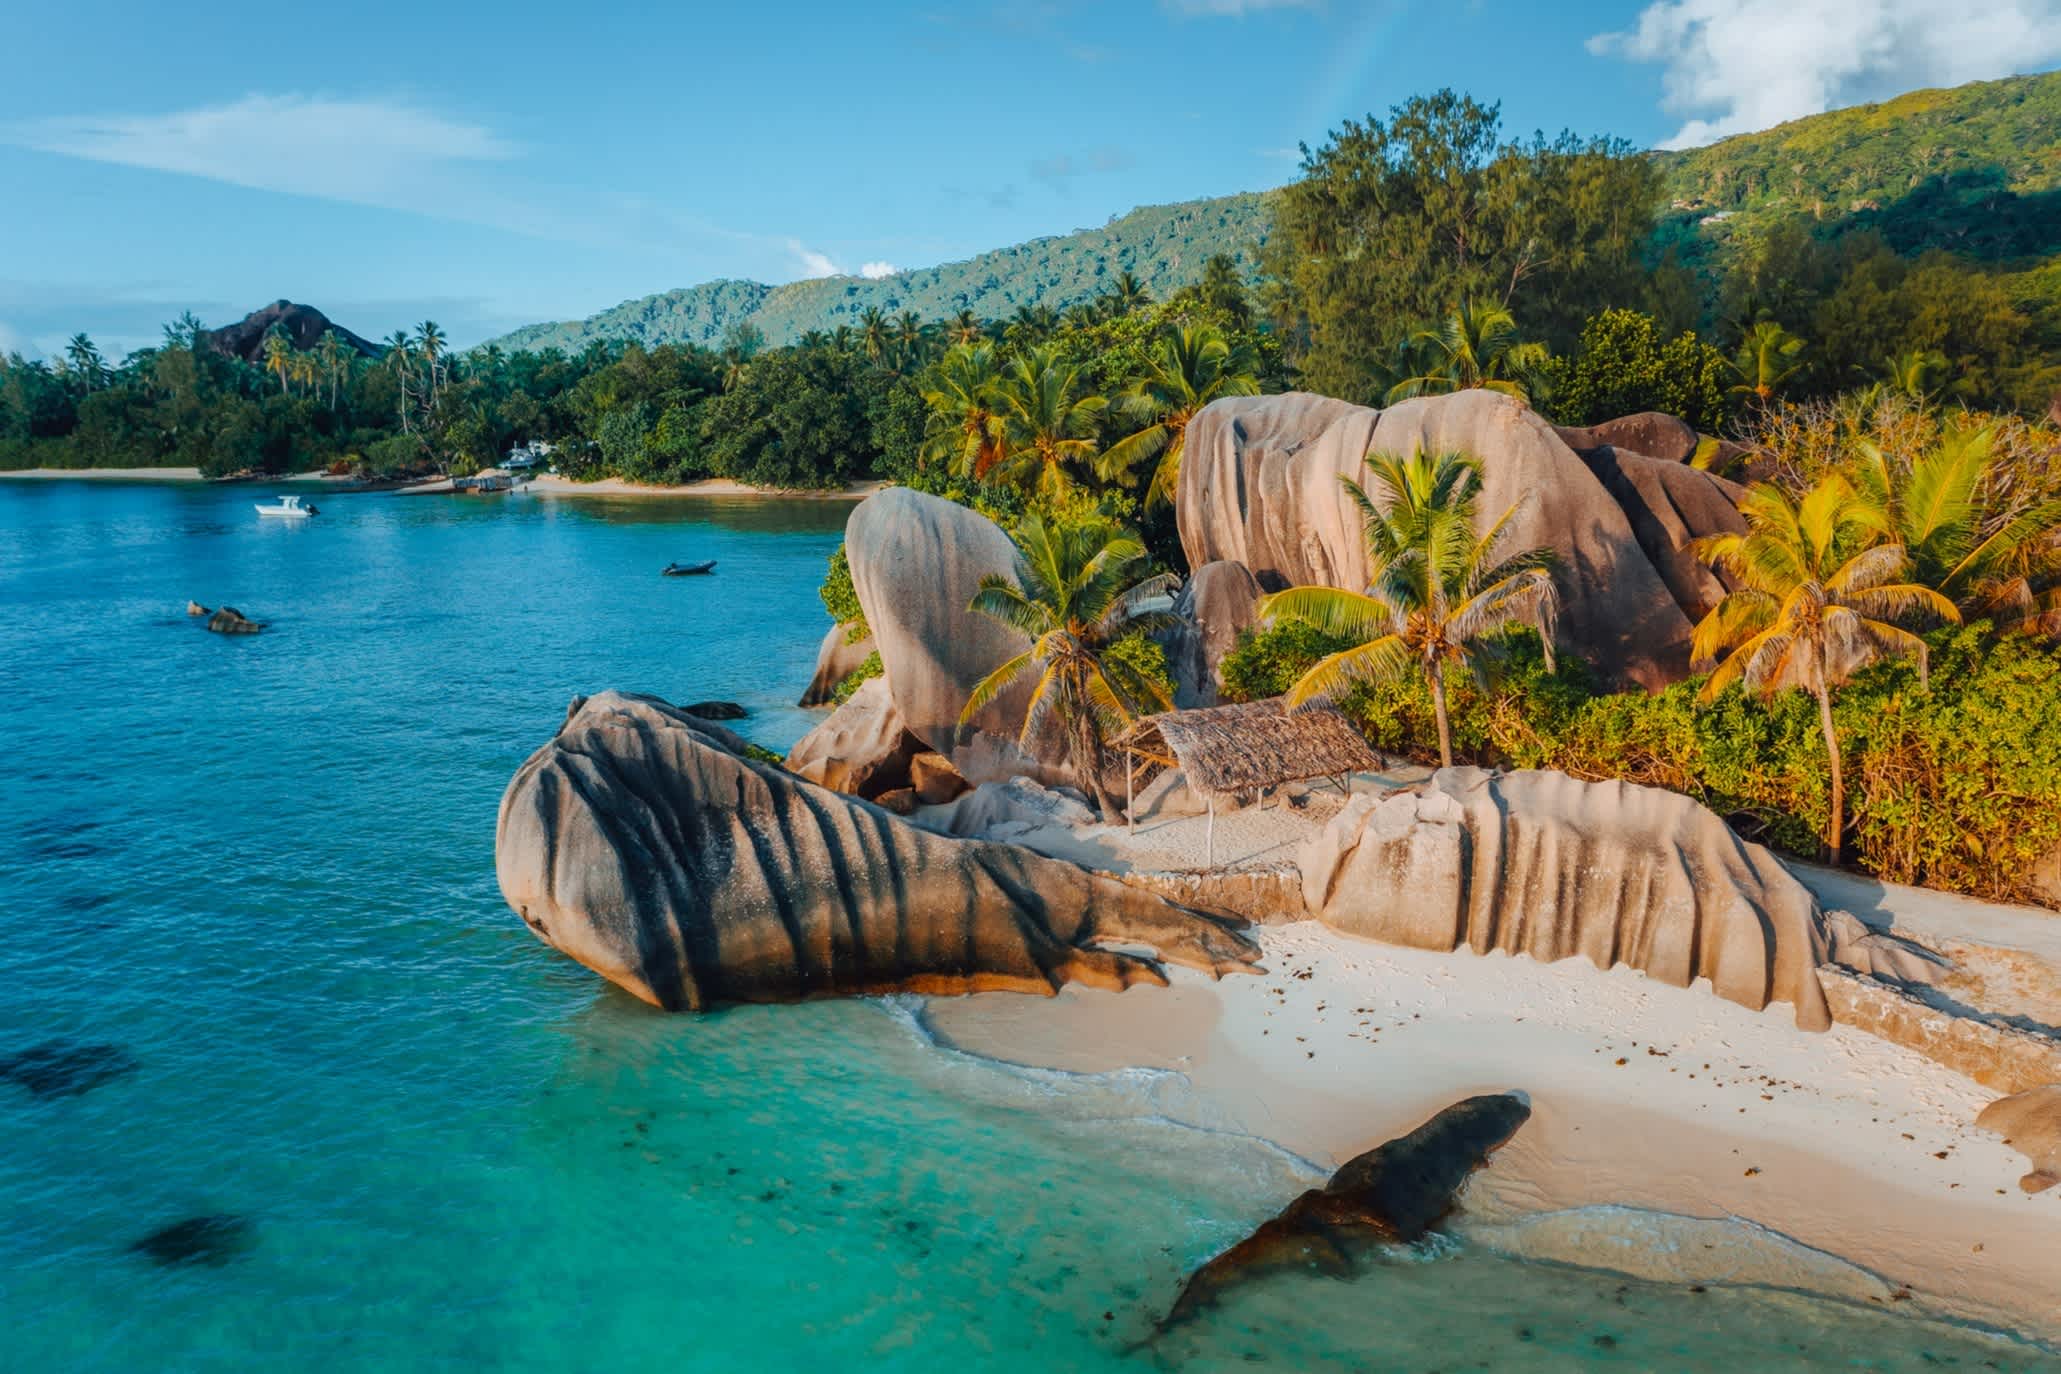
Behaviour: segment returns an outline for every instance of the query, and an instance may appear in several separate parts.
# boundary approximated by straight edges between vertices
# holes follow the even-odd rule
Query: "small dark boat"
[[[688,563],[672,562],[662,570],[662,575],[670,577],[675,576],[703,575],[712,573],[716,565],[715,559],[702,562]]]

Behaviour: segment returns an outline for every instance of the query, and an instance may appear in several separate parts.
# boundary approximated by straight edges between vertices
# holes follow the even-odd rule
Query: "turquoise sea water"
[[[826,622],[813,592],[847,509],[836,504],[316,496],[325,513],[305,528],[260,524],[250,508],[267,490],[0,482],[0,730],[10,784],[0,826],[0,1063],[34,1046],[101,1050],[99,1081],[70,1094],[0,1082],[0,1363],[10,1370],[823,1369],[847,1368],[1876,1369],[2052,1367],[2039,1351],[1897,1314],[1760,1291],[1690,1292],[1443,1245],[1354,1282],[1279,1279],[1211,1320],[1141,1345],[1186,1271],[1315,1180],[1309,1167],[1261,1141],[1178,1126],[1181,1080],[1140,1071],[1088,1078],[1008,1069],[933,1046],[912,1002],[859,1001],[667,1018],[539,946],[501,902],[492,877],[493,814],[503,783],[579,692],[613,687],[745,703],[747,735],[783,747],[810,723],[792,708]],[[200,1217],[206,1259],[167,1265],[131,1247],[160,1228]],[[273,622],[256,638],[213,637],[182,613],[188,597]],[[718,558],[712,579],[659,579],[667,560]]]

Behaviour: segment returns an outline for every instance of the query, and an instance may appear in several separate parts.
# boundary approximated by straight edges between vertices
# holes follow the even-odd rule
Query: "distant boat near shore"
[[[318,508],[307,504],[298,496],[284,494],[271,503],[255,503],[254,508],[260,517],[295,519],[309,518],[319,514]]]

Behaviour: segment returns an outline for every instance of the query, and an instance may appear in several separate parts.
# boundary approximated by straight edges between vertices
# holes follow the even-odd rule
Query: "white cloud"
[[[897,275],[900,269],[890,262],[882,261],[868,261],[861,266],[859,273],[862,277],[873,280],[883,279]]]
[[[1162,7],[1173,13],[1185,17],[1241,17],[1249,13],[1278,9],[1301,8],[1316,8],[1320,0],[1162,0]]]
[[[798,238],[788,238],[787,246],[796,259],[803,278],[818,278],[845,275],[844,270],[831,258],[825,254],[807,248]]]
[[[515,156],[516,147],[481,125],[447,118],[408,102],[253,94],[231,103],[159,114],[49,117],[0,125],[0,142],[71,157],[200,177],[248,187],[391,206],[423,191],[437,173],[461,163],[502,160]]]
[[[1593,54],[1664,64],[1664,108],[1687,121],[1662,147],[1682,148],[1919,87],[1949,85],[2036,70],[2061,58],[2061,0],[1980,0],[1976,4],[1940,5],[1934,0],[1656,0],[1642,11],[1632,31],[1596,35],[1587,44]]]

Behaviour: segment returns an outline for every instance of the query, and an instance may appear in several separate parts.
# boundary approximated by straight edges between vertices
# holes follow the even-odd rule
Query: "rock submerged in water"
[[[34,1096],[45,1098],[77,1096],[135,1070],[138,1061],[126,1049],[114,1044],[50,1041],[0,1058],[0,1080],[13,1081]]]
[[[1793,1004],[1798,1026],[1821,1031],[1832,1023],[1817,968],[1831,956],[1833,939],[1814,898],[1766,849],[1740,839],[1713,812],[1681,794],[1614,781],[1590,783],[1545,770],[1492,775],[1476,768],[1441,769],[1419,787],[1382,795],[1358,794],[1299,853],[1305,905],[1313,917],[1348,934],[1430,950],[1523,953],[1548,963],[1580,954],[1604,970],[1621,961],[1677,988],[1708,976],[1717,995],[1758,1011],[1773,999]]]
[[[1307,1270],[1338,1278],[1353,1273],[1362,1254],[1383,1244],[1413,1244],[1453,1210],[1458,1189],[1530,1118],[1530,1105],[1522,1095],[1509,1093],[1471,1097],[1445,1109],[1415,1130],[1346,1162],[1322,1188],[1307,1191],[1235,1246],[1211,1260],[1190,1277],[1160,1327],[1163,1332],[1215,1304],[1226,1290],[1249,1278],[1286,1270]]]
[[[253,1227],[247,1219],[234,1215],[217,1214],[190,1217],[158,1229],[132,1243],[130,1250],[164,1267],[204,1266],[222,1267],[247,1250],[253,1239]]]
[[[705,701],[684,706],[680,708],[688,714],[704,720],[721,721],[745,719],[749,714],[748,710],[740,704],[726,701]]]
[[[266,629],[266,623],[251,620],[235,608],[224,606],[214,611],[205,622],[205,629],[220,634],[254,634]]]
[[[1050,993],[1069,980],[1111,989],[1165,981],[1160,959],[1220,974],[1245,969],[1259,954],[1238,923],[1202,915],[1084,869],[998,844],[941,838],[886,813],[740,756],[733,736],[652,698],[611,692],[575,700],[559,733],[520,767],[501,801],[496,844],[497,875],[505,897],[539,938],[652,1004],[670,1010],[902,990],[941,994],[996,989]]]

